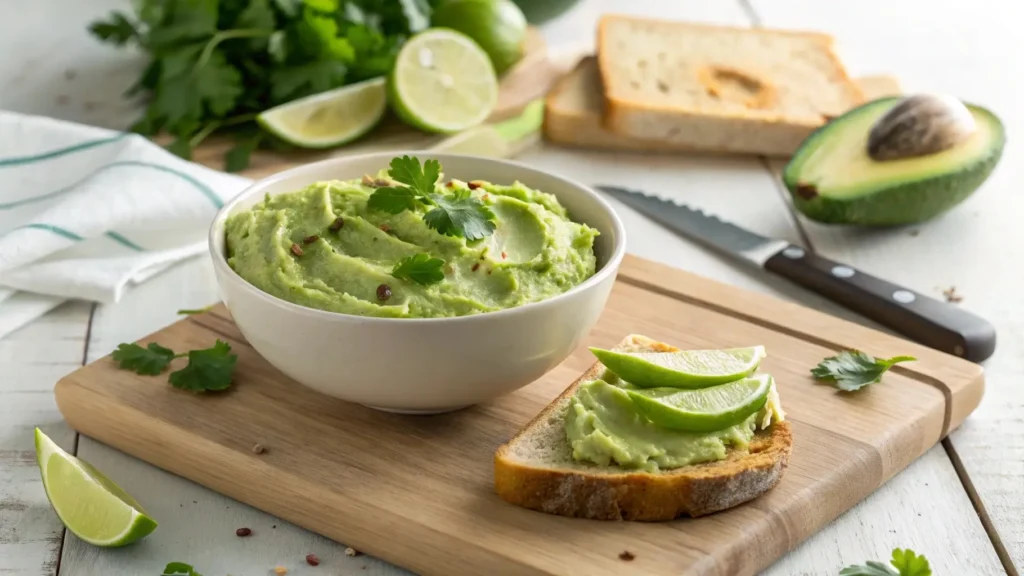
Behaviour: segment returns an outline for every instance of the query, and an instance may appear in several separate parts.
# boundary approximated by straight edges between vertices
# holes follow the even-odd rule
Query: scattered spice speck
[[[288,569],[282,566],[276,566],[273,571],[276,576],[283,576],[287,574],[288,573]]]
[[[272,529],[276,529],[276,525],[272,525]]]
[[[478,270],[480,266],[479,261],[472,266],[471,271],[475,272],[476,271]]]
[[[314,554],[308,554],[305,558],[307,563],[312,566],[319,566],[320,562],[319,558]]]
[[[359,556],[361,553],[353,548],[349,547],[348,546],[345,550],[345,555],[349,557],[352,557]]]
[[[481,184],[477,181],[469,181],[468,184],[469,189],[474,190],[481,187]]]
[[[337,217],[331,224],[329,227],[329,231],[335,232],[339,231],[344,225],[344,219],[341,217]]]
[[[502,251],[501,255],[502,259],[507,259],[507,253],[504,251]]]
[[[389,225],[385,223],[386,224],[380,224],[379,229],[386,233],[390,231],[390,227]]]
[[[455,187],[455,183],[454,181],[450,181],[446,183],[446,187],[449,188],[453,188]]]
[[[266,450],[264,446],[258,443],[252,447],[252,452],[257,455],[261,454],[265,454]]]
[[[244,527],[236,529],[236,536],[241,537],[246,537],[252,535],[252,530],[247,527]]]
[[[947,302],[952,303],[958,303],[963,300],[963,296],[957,293],[955,286],[951,286],[947,289],[943,290],[943,294]]]
[[[393,182],[387,179],[378,178],[374,180],[373,185],[377,187],[387,187],[392,186]]]
[[[374,184],[374,179],[365,173],[361,180],[361,184],[365,186],[373,186]]]
[[[301,257],[304,253],[302,249],[297,243],[293,243],[290,248],[290,251],[297,257]]]
[[[490,197],[489,198],[489,194],[484,194],[483,193],[482,198],[484,201],[488,201]]]
[[[303,239],[303,243],[308,245],[318,240],[319,236],[314,234]]]
[[[619,559],[627,562],[635,560],[635,555],[628,551],[624,551],[619,554]]]
[[[381,301],[387,301],[391,297],[392,293],[390,287],[386,284],[382,284],[377,287],[376,292],[377,299]]]

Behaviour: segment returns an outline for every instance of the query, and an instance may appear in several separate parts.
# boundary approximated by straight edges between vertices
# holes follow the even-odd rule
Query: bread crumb
[[[276,576],[283,576],[288,573],[288,569],[282,566],[276,566],[273,571]]]
[[[361,553],[353,548],[349,547],[348,546],[345,550],[345,555],[349,557],[354,557],[360,555]]]
[[[255,454],[261,454],[265,453],[266,449],[261,444],[257,443],[252,448],[252,452]]]
[[[952,303],[958,303],[963,300],[963,296],[957,293],[955,286],[951,286],[947,289],[942,291],[945,297],[947,302]]]
[[[635,560],[635,555],[628,551],[624,551],[619,554],[619,559],[627,562]]]

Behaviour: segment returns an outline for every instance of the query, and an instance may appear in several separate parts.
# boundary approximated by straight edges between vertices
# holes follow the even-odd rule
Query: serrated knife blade
[[[784,240],[765,237],[693,208],[640,191],[599,184],[596,188],[677,234],[760,267],[822,295],[927,346],[977,362],[984,360],[994,352],[996,340],[995,329],[989,322],[963,309],[867,274],[850,266],[830,260]]]
[[[790,245],[784,240],[768,238],[742,228],[699,210],[639,191],[611,186],[600,185],[596,188],[606,193],[649,218],[676,232],[704,245],[751,262],[760,267],[772,256]]]

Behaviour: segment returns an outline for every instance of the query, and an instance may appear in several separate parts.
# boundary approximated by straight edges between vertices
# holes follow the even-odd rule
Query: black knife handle
[[[989,322],[954,305],[936,300],[864,273],[849,266],[832,261],[796,246],[791,245],[772,256],[764,263],[764,268],[786,278],[927,346],[977,362],[984,360],[994,352],[996,341],[995,329]]]

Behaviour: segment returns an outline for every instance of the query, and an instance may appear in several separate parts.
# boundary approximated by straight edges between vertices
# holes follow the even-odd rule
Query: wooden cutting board
[[[526,388],[488,404],[440,416],[404,416],[379,412],[323,396],[284,377],[248,346],[223,307],[181,321],[146,338],[177,350],[206,347],[218,338],[228,340],[239,355],[236,384],[225,394],[198,396],[169,387],[165,376],[143,377],[116,368],[109,358],[100,359],[62,379],[55,388],[58,407],[74,429],[148,462],[299,525],[419,573],[434,575],[748,575],[759,571],[880,486],[961,423],[979,403],[983,392],[982,369],[975,364],[827,315],[627,255],[602,318],[580,348],[559,367]],[[769,354],[761,369],[774,375],[795,436],[791,464],[779,485],[766,495],[734,509],[705,517],[661,523],[603,522],[556,517],[507,505],[492,493],[493,452],[593,362],[585,346],[612,346],[628,333],[639,333],[686,348],[720,348],[764,344]],[[911,354],[920,360],[894,368],[881,382],[852,395],[813,381],[808,372],[817,362],[843,348],[857,348],[879,356]],[[267,448],[262,455],[251,451],[257,442]],[[628,562],[618,557],[625,551],[635,558]]]

